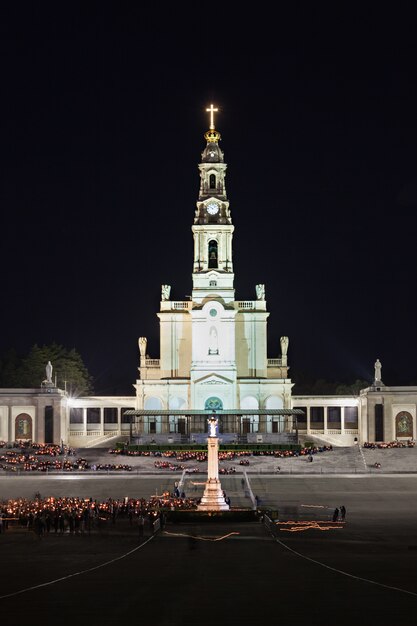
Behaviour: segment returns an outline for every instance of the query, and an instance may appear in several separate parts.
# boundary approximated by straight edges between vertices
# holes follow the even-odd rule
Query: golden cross
[[[215,129],[214,120],[214,112],[218,112],[218,108],[214,108],[212,103],[210,106],[211,107],[206,109],[206,112],[210,112],[210,130],[214,130]]]

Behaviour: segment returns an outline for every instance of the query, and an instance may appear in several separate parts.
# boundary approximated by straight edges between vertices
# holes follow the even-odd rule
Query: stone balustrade
[[[239,301],[236,303],[238,309],[255,309],[256,307],[256,301]]]
[[[282,358],[268,358],[267,361],[267,366],[270,367],[281,367],[282,365]]]
[[[172,301],[171,304],[171,308],[175,310],[187,310],[192,308],[192,301],[188,300],[190,301]]]

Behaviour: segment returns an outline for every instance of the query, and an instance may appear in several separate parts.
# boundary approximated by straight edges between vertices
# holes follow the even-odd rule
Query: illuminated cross
[[[210,112],[210,130],[214,130],[215,129],[214,120],[214,112],[218,112],[218,108],[214,108],[212,103],[210,106],[211,107],[206,109],[206,112]]]

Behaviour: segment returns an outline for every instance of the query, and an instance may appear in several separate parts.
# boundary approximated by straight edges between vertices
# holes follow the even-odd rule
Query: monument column
[[[197,508],[199,510],[214,511],[229,510],[229,505],[226,503],[219,478],[218,454],[219,442],[217,434],[218,424],[218,419],[213,415],[208,419],[209,427],[208,448],[208,475],[203,496],[200,503]]]

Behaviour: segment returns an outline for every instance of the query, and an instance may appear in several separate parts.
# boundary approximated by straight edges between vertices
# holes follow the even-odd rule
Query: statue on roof
[[[170,285],[162,285],[161,288],[161,300],[163,301],[167,301],[170,299],[170,295],[171,287]]]
[[[257,300],[265,300],[265,285],[263,284],[257,284],[256,286],[256,290]]]
[[[138,342],[140,352],[140,356],[143,357],[147,356],[146,355],[147,339],[146,337],[139,337]]]
[[[381,383],[381,375],[382,365],[378,358],[374,364],[375,372],[375,383]]]
[[[45,369],[46,369],[46,383],[51,384],[52,384],[52,375],[53,367],[50,360],[48,362]]]

